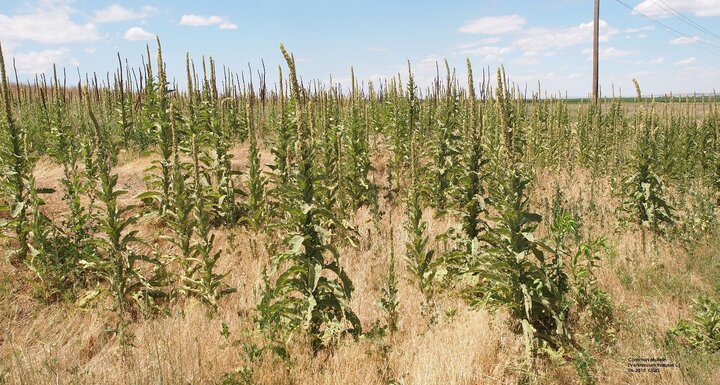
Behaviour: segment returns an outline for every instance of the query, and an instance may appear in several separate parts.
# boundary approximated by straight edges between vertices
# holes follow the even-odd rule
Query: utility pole
[[[593,102],[597,104],[599,97],[599,84],[598,80],[599,74],[599,16],[600,0],[595,0],[594,5],[594,20],[593,43]]]

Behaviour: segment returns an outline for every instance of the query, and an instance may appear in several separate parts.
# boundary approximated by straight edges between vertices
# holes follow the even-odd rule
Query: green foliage
[[[197,225],[197,221],[193,213],[194,207],[194,201],[192,198],[192,193],[187,187],[189,177],[184,170],[185,166],[176,159],[174,166],[173,177],[173,204],[167,214],[167,219],[168,224],[173,231],[173,235],[168,239],[176,246],[178,255],[174,256],[181,268],[180,273],[181,291],[185,293],[189,293],[188,282],[192,280],[199,267],[197,263],[197,249],[193,244],[193,236]]]
[[[446,81],[446,89],[444,97],[443,116],[437,123],[438,127],[433,152],[433,161],[432,202],[434,207],[441,213],[447,209],[451,186],[458,179],[458,157],[460,153],[460,132],[459,128],[460,110],[460,101],[456,86],[451,77],[449,63],[445,62],[447,72]]]
[[[247,103],[246,107],[248,123],[249,148],[248,153],[248,181],[247,188],[248,192],[247,209],[248,213],[247,220],[251,227],[257,230],[264,224],[267,212],[266,195],[267,179],[262,175],[258,142],[258,130],[255,126],[254,116],[253,112],[255,95],[251,84],[251,90],[247,97]]]
[[[215,81],[215,70],[214,61],[210,57],[210,80],[205,74],[202,101],[199,107],[199,118],[207,136],[208,145],[211,150],[209,156],[209,164],[214,182],[209,183],[212,188],[212,193],[208,194],[208,198],[214,200],[213,205],[221,223],[228,225],[236,224],[240,216],[240,207],[235,200],[242,192],[236,186],[236,178],[240,173],[232,168],[232,155],[230,151],[230,137],[231,133],[223,129],[220,116],[220,108],[218,104],[217,87]],[[203,61],[203,68],[205,73],[205,65]]]
[[[297,82],[294,59],[280,46],[290,69],[290,80],[296,108],[294,124],[298,135],[297,154],[297,171],[292,179],[293,183],[282,190],[289,207],[283,207],[290,217],[287,224],[288,234],[285,241],[285,250],[273,256],[273,270],[280,271],[275,281],[266,287],[262,301],[258,306],[261,326],[273,327],[290,332],[299,328],[307,332],[313,354],[331,345],[345,332],[357,337],[361,332],[360,321],[350,307],[349,302],[354,288],[349,278],[341,266],[339,253],[332,244],[333,236],[326,224],[331,224],[335,228],[342,228],[342,224],[327,210],[318,205],[316,196],[322,187],[314,160],[313,149],[309,141],[307,127],[304,120],[301,90]],[[350,324],[347,329],[343,326],[344,320]]]
[[[41,210],[44,202],[39,196],[35,185],[34,178],[31,178],[30,193],[30,200],[32,204],[32,222],[30,236],[30,257],[27,262],[27,266],[35,273],[40,282],[41,294],[46,302],[62,299],[74,296],[76,290],[81,287],[83,278],[79,266],[79,262],[83,256],[92,252],[92,248],[77,245],[74,239],[64,234]],[[50,194],[51,191],[42,191]]]
[[[90,277],[83,273],[78,262],[95,254],[94,246],[89,241],[91,237],[91,216],[82,201],[82,197],[89,189],[88,182],[82,178],[79,168],[80,148],[78,131],[68,124],[69,118],[65,104],[66,96],[62,90],[55,72],[52,97],[43,110],[51,144],[47,150],[62,165],[63,173],[62,185],[63,189],[62,199],[67,206],[68,212],[59,225],[46,216],[41,208],[45,203],[39,196],[54,193],[52,189],[36,187],[35,179],[31,176],[29,189],[32,209],[31,244],[30,243],[31,256],[27,263],[28,267],[34,272],[38,279],[42,297],[46,301],[74,298],[78,290],[85,286]]]
[[[9,197],[7,205],[0,206],[1,210],[9,213],[9,220],[0,223],[0,228],[11,227],[14,231],[19,245],[15,259],[19,262],[25,262],[29,251],[28,236],[30,224],[27,216],[31,203],[29,197],[29,187],[34,163],[36,158],[29,154],[27,132],[14,118],[12,106],[12,96],[9,88],[2,49],[0,45],[0,73],[4,108],[3,133],[9,142],[9,148],[3,145],[1,156],[3,169],[2,190],[5,196]]]
[[[117,189],[118,175],[112,173],[109,150],[100,125],[96,118],[88,101],[88,112],[95,130],[95,140],[98,145],[97,152],[98,171],[100,180],[97,186],[97,198],[104,205],[98,219],[100,235],[96,236],[89,241],[98,249],[98,255],[82,262],[88,270],[110,284],[110,291],[115,301],[121,332],[133,303],[147,314],[153,311],[157,300],[165,296],[164,288],[168,276],[164,263],[155,255],[144,255],[137,252],[133,246],[143,242],[138,236],[138,230],[131,230],[131,226],[137,222],[139,216],[133,213],[137,206],[132,205],[120,206],[119,199],[127,191]],[[150,273],[145,273],[140,266],[141,262],[147,264],[150,269]]]
[[[171,104],[171,127],[174,158],[172,169],[172,182],[173,200],[166,218],[174,233],[169,239],[176,247],[179,252],[174,257],[180,267],[180,292],[185,295],[197,298],[207,306],[211,312],[216,313],[219,299],[236,291],[222,282],[227,273],[219,274],[214,270],[223,253],[215,248],[215,236],[212,232],[209,214],[213,205],[206,197],[206,187],[199,183],[193,184],[193,169],[196,173],[195,178],[199,178],[200,170],[197,141],[191,141],[191,155],[196,163],[189,164],[181,161],[179,155],[177,134],[173,107]]]
[[[173,298],[199,300],[215,315],[231,289],[222,267],[245,263],[225,260],[236,253],[220,250],[219,234],[244,235],[256,263],[263,246],[270,257],[256,319],[265,341],[244,344],[244,365],[221,380],[227,383],[252,383],[254,364],[268,351],[287,361],[290,336],[302,330],[313,353],[333,346],[346,334],[370,340],[384,382],[394,382],[391,353],[400,315],[397,265],[406,270],[429,324],[437,321],[440,292],[465,294],[471,305],[508,309],[514,331],[524,334],[529,356],[555,359],[574,366],[582,383],[600,383],[596,364],[616,339],[613,303],[594,275],[607,248],[605,241],[586,237],[606,220],[605,204],[595,193],[630,169],[622,184],[623,210],[628,220],[660,234],[672,226],[670,242],[680,241],[691,253],[704,248],[718,221],[712,197],[720,191],[720,166],[717,98],[667,99],[629,106],[619,97],[597,105],[542,94],[540,87],[528,97],[498,69],[496,85],[483,78],[477,94],[469,61],[467,88],[460,87],[451,67],[428,88],[419,87],[412,73],[365,85],[351,74],[351,84],[300,83],[292,56],[283,51],[291,73],[288,79],[280,72],[276,90],[266,90],[263,72],[259,88],[225,69],[223,79],[216,79],[214,60],[203,60],[200,74],[187,56],[187,93],[168,82],[159,44],[156,60],[148,59],[137,74],[121,61],[113,77],[88,76],[77,90],[54,77],[49,85],[41,75],[33,84],[11,86],[3,71],[0,120],[1,224],[10,248],[18,251],[12,262],[31,275],[43,301],[76,299],[83,290],[92,289],[78,304],[105,288],[112,295],[122,325],[141,312],[150,313],[173,286]],[[356,233],[347,223],[365,205],[378,225],[401,206],[407,216],[404,260],[398,265],[392,242],[379,298],[380,315],[365,335],[351,305],[353,285],[341,262]],[[544,176],[557,172],[591,173],[590,214],[601,222],[591,223],[567,206],[567,198],[585,190],[564,193],[559,187],[543,221],[530,198],[531,174]],[[672,273],[659,264],[638,275],[628,266],[615,267],[622,284],[648,293],[681,298],[697,286],[680,286]],[[682,322],[668,334],[679,344],[715,351],[716,303],[702,298],[696,319]],[[127,198],[115,165],[151,149],[155,162],[147,171],[147,192]],[[62,166],[62,179],[56,193],[46,188],[45,170],[36,170],[37,159]],[[247,174],[240,175],[232,153],[247,149]],[[269,175],[262,171],[267,150],[271,156]],[[454,307],[445,311],[448,321],[461,312]],[[447,225],[451,230],[433,239],[434,231]],[[375,234],[368,232],[367,245],[377,241]],[[430,225],[424,218],[443,216]]]
[[[416,285],[422,296],[423,302],[423,311],[428,318],[433,322],[432,302],[435,292],[435,280],[438,270],[441,265],[441,260],[435,258],[435,250],[428,248],[429,237],[426,234],[427,225],[422,218],[423,213],[420,204],[420,193],[416,183],[411,182],[413,185],[409,194],[407,206],[408,216],[408,222],[406,226],[409,236],[409,241],[406,245],[406,256],[407,270],[411,279]]]
[[[410,147],[410,178],[406,206],[408,221],[406,225],[406,229],[409,235],[409,240],[406,246],[406,260],[407,270],[411,280],[415,283],[422,296],[422,312],[431,324],[435,322],[435,315],[433,298],[435,294],[435,279],[442,261],[436,257],[434,250],[428,248],[429,238],[425,233],[427,225],[423,220],[422,202],[423,192],[422,187],[423,183],[421,178],[424,174],[424,168],[421,162],[421,149],[417,142],[417,123],[415,119],[417,115],[416,106],[415,86],[412,73],[409,71],[408,92],[409,106],[407,126],[412,128]]]
[[[367,120],[367,108],[364,104],[364,99],[361,100],[353,69],[351,69],[352,92],[350,96],[349,118],[346,126],[341,131],[341,139],[344,143],[341,149],[345,162],[341,165],[342,185],[347,194],[348,203],[353,210],[361,206],[366,205],[376,206],[376,187],[369,179],[369,174],[373,169],[369,156],[369,127],[360,115],[363,110]]]
[[[146,95],[148,102],[144,104],[143,114],[149,132],[153,132],[157,138],[159,160],[153,161],[153,165],[147,171],[146,181],[151,190],[141,196],[145,201],[155,201],[160,214],[164,215],[167,211],[171,200],[171,187],[172,135],[168,117],[167,84],[165,70],[159,38],[157,42],[158,46],[157,58],[158,72],[157,84],[153,81],[152,68],[149,62],[147,66],[148,76],[148,82],[146,88]]]
[[[476,284],[467,291],[469,301],[473,305],[484,305],[493,308],[507,308],[512,316],[514,329],[524,335],[528,356],[533,357],[542,352],[575,349],[588,341],[596,343],[613,331],[607,327],[612,323],[612,309],[605,292],[597,288],[593,271],[598,266],[600,253],[605,249],[604,240],[600,239],[578,244],[574,251],[568,247],[566,240],[572,235],[576,235],[579,227],[573,216],[565,210],[556,209],[550,226],[552,238],[547,243],[537,240],[534,234],[542,220],[541,216],[530,211],[527,189],[530,182],[518,168],[510,175],[509,179],[496,187],[498,217],[490,219],[494,225],[480,239],[487,245],[470,272],[476,279]]]
[[[712,198],[712,193],[701,186],[692,186],[691,191],[685,195],[685,197],[682,209],[683,215],[678,215],[681,219],[676,227],[675,225],[673,234],[679,237],[687,248],[692,249],[698,245],[698,241],[705,239],[712,234],[714,234],[718,224],[718,220],[715,209],[716,208]]]
[[[545,251],[547,247],[535,239],[534,233],[541,221],[541,216],[529,211],[529,198],[527,194],[527,188],[530,181],[517,169],[510,176],[508,181],[499,185],[498,197],[506,197],[497,201],[498,218],[492,218],[496,225],[481,238],[490,247],[470,272],[478,278],[477,284],[468,291],[470,303],[474,305],[486,305],[492,308],[502,307],[509,308],[517,331],[522,331],[526,344],[526,352],[530,355],[536,354],[540,341],[547,343],[552,347],[558,347],[557,337],[565,334],[565,293],[567,289],[567,276],[561,267],[561,258],[546,259]]]
[[[209,208],[207,201],[203,196],[203,190],[195,191],[194,212],[195,226],[197,237],[196,241],[192,244],[190,256],[187,260],[195,264],[187,273],[194,273],[183,277],[183,282],[186,290],[201,299],[213,311],[217,311],[218,299],[236,291],[224,284],[223,280],[228,273],[219,274],[214,270],[223,253],[215,248],[215,234],[211,232],[210,221],[208,214]]]
[[[674,344],[711,353],[715,353],[720,352],[720,303],[707,296],[700,296],[693,301],[693,307],[695,312],[691,320],[681,320],[676,327],[668,331],[666,341],[670,344]]]
[[[381,308],[385,315],[386,327],[389,333],[393,334],[397,331],[399,314],[399,304],[397,281],[395,269],[394,235],[393,226],[390,230],[390,239],[388,265],[388,270],[384,285],[381,289],[382,296],[379,301],[380,308]]]
[[[485,190],[486,179],[489,175],[486,171],[489,161],[484,157],[482,139],[482,114],[478,118],[477,103],[470,61],[468,59],[468,102],[469,116],[464,141],[461,147],[459,176],[457,185],[455,189],[456,199],[459,203],[459,212],[461,220],[461,234],[452,233],[447,236],[456,238],[458,247],[445,255],[444,258],[452,275],[465,271],[473,264],[472,260],[479,252],[479,236],[487,227],[484,217],[487,213],[491,201]]]
[[[656,174],[653,168],[653,159],[650,152],[643,151],[638,160],[635,172],[623,180],[623,190],[625,198],[621,210],[628,213],[630,221],[657,232],[661,232],[664,226],[672,226],[675,221],[674,209],[669,203],[664,184],[660,177]]]
[[[323,204],[328,210],[334,210],[342,207],[343,197],[341,189],[343,184],[342,181],[340,158],[341,150],[342,129],[341,121],[339,100],[337,90],[333,89],[323,94],[323,116],[321,140],[319,144],[322,160],[322,172],[326,178],[324,183],[326,187],[324,195],[320,197]]]
[[[278,90],[278,97],[279,103],[277,115],[279,116],[275,125],[275,141],[270,149],[275,159],[275,163],[272,167],[276,181],[276,185],[280,186],[286,184],[289,180],[291,168],[291,161],[293,157],[293,151],[292,144],[295,139],[296,134],[292,128],[293,114],[295,99],[288,100],[285,95],[285,82],[282,72],[282,67],[278,66],[279,77]]]

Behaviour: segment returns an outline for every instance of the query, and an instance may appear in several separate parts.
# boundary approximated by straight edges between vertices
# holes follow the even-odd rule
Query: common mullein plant
[[[657,146],[652,134],[655,123],[653,115],[649,114],[642,114],[637,118],[643,128],[642,134],[638,142],[637,151],[633,173],[625,178],[622,182],[624,200],[620,209],[627,214],[627,219],[633,223],[639,224],[642,230],[649,229],[655,233],[660,233],[667,227],[672,226],[676,220],[674,210],[669,201],[664,182],[656,172],[657,155]]]
[[[197,224],[194,214],[194,208],[195,202],[190,182],[189,164],[185,163],[180,160],[176,111],[171,103],[168,110],[170,115],[173,149],[172,180],[173,200],[165,219],[174,233],[167,238],[176,246],[176,254],[172,257],[180,267],[179,276],[179,294],[187,296],[191,295],[191,286],[196,273],[200,266],[198,262],[198,250],[193,244],[193,238]]]
[[[388,184],[388,190],[386,194],[386,199],[393,200],[399,195],[400,187],[404,181],[410,153],[409,147],[411,133],[415,128],[408,125],[409,123],[416,124],[419,120],[419,108],[417,99],[403,97],[403,84],[398,73],[398,79],[393,78],[390,83],[390,88],[387,102],[390,106],[391,110],[390,121],[387,128],[392,157],[388,164],[387,180]],[[409,118],[408,114],[413,114],[413,118]],[[414,80],[410,79],[409,80],[414,86]],[[418,91],[413,88],[413,92]]]
[[[82,197],[87,195],[89,191],[88,181],[83,179],[80,164],[82,153],[82,132],[71,125],[69,120],[70,114],[65,101],[65,88],[60,85],[55,71],[54,82],[55,96],[53,100],[52,126],[50,130],[54,138],[53,143],[52,154],[63,166],[63,199],[68,207],[69,212],[62,223],[72,241],[72,245],[77,255],[92,253],[85,241],[89,238],[92,230],[91,225],[91,217],[89,211],[82,201]]]
[[[532,363],[539,349],[546,343],[554,348],[558,347],[557,336],[564,334],[565,310],[565,297],[561,288],[566,280],[565,273],[552,267],[553,258],[546,258],[546,246],[536,238],[534,234],[542,220],[540,215],[531,211],[529,192],[530,182],[523,165],[522,145],[518,143],[507,105],[510,101],[503,74],[498,70],[497,101],[503,125],[508,166],[507,174],[494,185],[494,205],[498,215],[490,219],[494,225],[482,236],[482,241],[489,246],[469,272],[477,282],[467,290],[467,297],[471,305],[481,305],[493,308],[506,308],[510,311],[514,330],[523,334],[528,362]]]
[[[248,154],[248,210],[252,218],[252,226],[257,229],[262,225],[265,212],[265,189],[268,183],[267,179],[262,173],[261,167],[259,143],[258,144],[259,130],[255,124],[254,105],[255,99],[255,95],[251,85],[247,99],[247,103],[246,107],[248,120],[249,149]]]
[[[446,72],[446,87],[442,109],[442,117],[438,117],[438,125],[433,152],[433,170],[432,203],[439,213],[444,213],[452,196],[450,192],[451,187],[457,178],[457,169],[459,150],[459,123],[460,107],[457,89],[451,76],[449,64],[445,60]]]
[[[562,319],[557,307],[557,301],[549,301],[558,290],[549,278],[546,271],[539,267],[546,264],[543,246],[533,235],[541,221],[541,216],[530,211],[527,191],[530,181],[518,170],[512,172],[507,181],[498,185],[496,194],[506,198],[497,200],[494,205],[499,213],[498,218],[490,218],[495,223],[481,239],[489,246],[481,258],[477,259],[475,265],[470,268],[469,273],[476,278],[476,284],[468,290],[468,298],[471,305],[483,305],[492,308],[509,308],[514,322],[514,328],[524,335],[527,356],[533,357],[538,348],[538,336],[562,326]]]
[[[153,82],[152,67],[149,62],[147,67],[148,75],[148,82],[147,87],[152,87],[145,92],[149,99],[144,112],[147,128],[157,136],[158,153],[161,159],[153,161],[153,165],[145,171],[149,173],[145,179],[151,190],[142,194],[137,198],[154,203],[157,207],[159,214],[164,215],[167,211],[171,200],[172,136],[168,115],[167,81],[159,37],[157,41],[158,46],[157,55],[158,76],[157,83]]]
[[[321,198],[325,207],[329,210],[334,210],[339,208],[343,199],[343,195],[341,190],[342,180],[340,163],[341,145],[341,136],[340,102],[337,89],[331,84],[329,90],[322,93],[323,123],[322,122],[323,133],[320,144],[322,155],[322,162],[323,172],[326,176],[325,189],[325,194]]]
[[[467,59],[468,76],[467,127],[465,128],[463,144],[460,148],[460,164],[458,186],[453,190],[459,205],[458,211],[461,219],[461,224],[459,234],[455,229],[449,236],[456,238],[458,246],[447,253],[444,258],[451,276],[460,274],[472,266],[472,261],[480,252],[480,235],[488,228],[484,218],[487,214],[488,208],[491,201],[485,190],[487,175],[486,167],[489,162],[484,156],[483,149],[483,120],[482,109],[478,109],[471,64]]]
[[[288,99],[285,94],[284,80],[281,65],[278,68],[279,79],[278,88],[278,108],[275,126],[275,139],[271,147],[271,151],[275,161],[272,167],[276,187],[285,185],[289,182],[291,170],[291,160],[293,156],[293,151],[292,144],[295,139],[296,134],[292,129],[292,111],[294,108],[295,99],[290,99],[288,105]]]
[[[291,183],[282,190],[286,197],[287,207],[282,208],[288,213],[287,232],[284,251],[272,256],[273,271],[279,272],[274,282],[268,282],[261,301],[258,305],[260,326],[264,328],[275,328],[287,333],[300,329],[305,331],[313,354],[317,354],[321,349],[332,346],[343,333],[358,336],[362,331],[360,322],[349,304],[354,287],[342,267],[340,255],[332,243],[334,235],[321,224],[332,222],[337,229],[342,226],[332,213],[324,209],[318,202],[319,191],[322,187],[318,170],[315,164],[314,150],[309,137],[309,129],[305,115],[305,99],[303,90],[298,83],[294,58],[280,45],[290,72],[289,77],[296,114],[292,122],[298,137],[296,149],[297,167]]]
[[[409,75],[407,97],[409,101],[408,105],[410,109],[407,115],[408,121],[407,125],[413,129],[410,146],[410,178],[406,206],[408,218],[406,228],[409,234],[409,240],[406,246],[407,250],[405,258],[407,263],[407,270],[411,279],[418,289],[422,296],[421,309],[429,324],[433,324],[436,320],[434,297],[436,291],[435,280],[441,261],[436,258],[435,251],[428,246],[430,239],[427,233],[427,223],[423,220],[422,201],[423,197],[422,180],[424,169],[421,164],[420,147],[417,143],[417,128],[419,112],[417,105],[416,86],[411,71]]]
[[[263,174],[261,168],[260,151],[258,141],[259,131],[255,124],[254,108],[255,98],[254,90],[251,83],[246,102],[246,113],[248,121],[248,135],[249,139],[248,160],[247,185],[247,196],[245,221],[251,230],[255,232],[261,231],[266,223],[267,204],[266,199],[266,187],[268,183],[267,179]],[[251,249],[253,256],[257,257],[258,253],[258,248],[256,236],[251,236]]]
[[[116,110],[119,116],[118,124],[123,138],[123,144],[125,148],[130,148],[130,143],[133,138],[132,105],[132,94],[127,86],[121,59],[119,52],[118,55],[119,66],[116,76],[116,92],[118,96],[116,99]],[[126,81],[130,82],[129,77]]]
[[[164,263],[155,255],[143,255],[136,250],[136,245],[145,243],[138,235],[139,231],[131,228],[140,217],[134,212],[137,207],[133,205],[120,206],[119,198],[128,192],[117,188],[118,175],[112,172],[113,164],[110,147],[107,142],[107,136],[92,109],[92,101],[85,90],[85,100],[88,114],[94,128],[95,144],[97,142],[96,161],[99,180],[96,187],[98,200],[102,203],[102,207],[98,212],[99,233],[90,241],[98,248],[98,254],[84,261],[84,267],[103,280],[109,283],[110,292],[115,301],[115,311],[118,317],[118,326],[117,331],[123,335],[124,329],[128,322],[137,316],[136,308],[146,315],[154,312],[158,299],[164,298],[168,275]],[[151,269],[140,268],[141,264],[147,264]]]
[[[390,240],[388,247],[388,252],[387,273],[384,285],[381,289],[382,296],[379,302],[381,308],[385,316],[385,321],[387,330],[391,335],[398,331],[399,313],[399,307],[400,307],[397,277],[395,269],[396,258],[395,258],[394,235],[394,227],[391,225],[389,234]]]
[[[210,314],[216,313],[219,300],[236,291],[223,282],[228,273],[217,273],[217,264],[223,253],[215,247],[215,235],[213,231],[212,215],[216,212],[216,202],[213,198],[211,169],[207,166],[209,162],[204,150],[208,142],[206,126],[202,124],[193,124],[203,117],[207,118],[207,103],[203,102],[199,107],[191,103],[191,115],[185,120],[183,134],[185,141],[183,148],[190,158],[188,178],[178,174],[178,183],[190,184],[191,192],[183,191],[183,206],[181,231],[185,234],[181,236],[189,243],[181,245],[185,256],[181,261],[183,270],[182,289],[187,295],[197,298],[208,307]],[[196,106],[199,117],[194,116]],[[178,135],[176,130],[175,141],[178,142]],[[189,75],[188,77],[189,84],[193,84]],[[192,230],[188,227],[192,227],[193,235],[187,234]],[[186,166],[179,166],[180,171]]]
[[[81,259],[94,253],[92,245],[87,242],[90,238],[89,216],[81,200],[82,194],[86,189],[80,178],[78,167],[79,150],[73,129],[67,122],[68,118],[65,106],[65,88],[60,86],[56,71],[54,71],[52,95],[44,105],[44,114],[48,131],[52,133],[51,137],[52,148],[48,149],[49,153],[63,165],[63,199],[70,210],[59,227],[39,209],[45,203],[38,193],[51,193],[55,190],[36,187],[34,177],[30,177],[30,197],[32,204],[31,256],[27,264],[32,271],[37,275],[42,295],[46,301],[75,297],[76,292],[85,282],[79,264]]]
[[[225,225],[234,225],[239,218],[239,207],[235,198],[242,193],[236,186],[236,178],[239,172],[232,169],[232,155],[230,151],[230,132],[224,130],[221,121],[220,110],[216,80],[214,59],[209,58],[209,79],[205,69],[205,62],[203,61],[204,82],[201,115],[201,120],[207,130],[209,146],[211,150],[211,167],[214,179],[212,197],[215,201],[213,205],[220,222]]]
[[[196,234],[196,238],[192,245],[192,260],[196,264],[192,270],[193,275],[183,277],[183,283],[187,291],[201,300],[213,313],[217,311],[219,300],[225,296],[237,291],[225,283],[224,279],[229,272],[217,273],[217,265],[223,253],[215,247],[215,235],[212,230],[210,214],[212,207],[205,197],[205,187],[194,192],[194,215]]]
[[[356,209],[364,205],[375,205],[376,199],[376,188],[369,178],[369,174],[373,169],[369,156],[369,145],[367,128],[361,116],[365,100],[361,97],[354,71],[351,67],[351,87],[349,114],[343,135],[345,144],[342,149],[343,156],[342,173],[345,177],[343,183],[349,204],[352,209]]]
[[[30,231],[28,213],[31,203],[29,198],[30,194],[30,181],[34,166],[35,158],[28,154],[28,140],[26,131],[23,127],[15,118],[12,107],[13,97],[9,87],[2,51],[2,46],[0,46],[0,72],[4,110],[3,129],[2,164],[4,169],[2,181],[2,191],[7,198],[7,202],[1,209],[9,214],[9,220],[1,224],[3,228],[13,228],[18,245],[16,253],[12,260],[16,263],[25,262],[29,252],[28,235]]]

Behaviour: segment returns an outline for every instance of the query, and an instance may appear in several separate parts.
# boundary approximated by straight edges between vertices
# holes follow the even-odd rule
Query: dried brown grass
[[[84,310],[63,302],[44,306],[29,296],[27,273],[10,267],[7,263],[0,264],[0,378],[9,384],[203,384],[218,383],[223,375],[245,365],[241,346],[230,346],[221,334],[222,324],[227,324],[232,338],[259,343],[257,335],[243,336],[242,330],[252,330],[253,308],[259,300],[262,270],[269,256],[262,246],[254,256],[250,249],[252,237],[261,245],[268,244],[264,235],[241,230],[218,229],[217,246],[225,251],[219,270],[229,270],[228,283],[239,291],[221,301],[219,314],[210,319],[201,305],[192,301],[177,304],[169,314],[131,324],[134,347],[123,348],[105,329],[113,321],[108,302],[100,300],[94,309]],[[407,238],[403,207],[389,207],[382,199],[380,210],[386,213],[379,222],[368,209],[359,209],[351,219],[361,235],[357,248],[342,247],[343,263],[357,288],[351,304],[366,327],[383,315],[376,304],[386,271],[390,226],[394,228],[400,303],[399,331],[387,341],[391,349],[387,359],[390,375],[405,384],[514,384],[522,364],[522,339],[508,330],[504,314],[470,309],[452,295],[440,296],[439,300],[440,322],[430,329],[420,313],[420,293],[405,277],[403,255]],[[597,273],[602,287],[611,293],[617,316],[617,344],[597,360],[601,384],[688,384],[680,370],[666,370],[659,374],[627,374],[626,362],[630,357],[665,357],[661,342],[666,330],[688,315],[688,296],[665,296],[661,290],[652,294],[652,278],[643,286],[638,285],[651,268],[701,289],[710,286],[702,275],[686,269],[686,252],[674,244],[661,240],[643,252],[639,231],[631,229],[616,231],[614,211],[620,201],[610,193],[608,179],[593,179],[589,171],[575,169],[572,173],[539,169],[534,201],[539,211],[552,199],[556,182],[571,201],[580,205],[586,235],[606,237],[613,251]],[[269,357],[253,365],[255,381],[260,384],[383,384],[380,369],[386,364],[374,342],[343,340],[333,353],[313,360],[299,341],[293,349],[294,362],[289,366]],[[141,171],[150,165],[151,158],[126,159],[117,169],[122,187],[129,190],[128,199],[145,188]],[[545,364],[537,383],[562,384],[577,380],[571,364]],[[59,188],[62,168],[44,159],[36,170],[39,185]],[[452,219],[436,219],[429,210],[424,215],[431,236],[440,234],[453,224]],[[165,231],[150,219],[141,222],[142,233],[150,239]],[[246,170],[246,147],[233,148],[235,168]],[[720,369],[709,369],[695,377],[708,383],[720,383]],[[52,213],[63,213],[62,202],[50,199],[45,209]],[[634,284],[628,285],[618,276],[621,269]],[[272,161],[268,153],[261,154],[264,165]],[[453,317],[442,315],[448,309],[458,310]],[[382,170],[382,159],[378,158],[376,169]],[[595,209],[589,209],[591,199]]]

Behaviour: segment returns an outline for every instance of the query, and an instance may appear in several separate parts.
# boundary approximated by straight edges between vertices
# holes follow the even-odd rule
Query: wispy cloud
[[[703,41],[701,38],[697,37],[679,37],[669,41],[670,44],[677,45],[689,45],[696,44]]]
[[[636,33],[644,31],[650,31],[655,30],[655,26],[649,25],[651,26],[646,26],[638,28],[632,28],[623,30],[624,33]]]
[[[502,34],[521,30],[523,25],[528,21],[523,17],[516,14],[511,15],[486,17],[470,21],[459,28],[458,31],[462,33],[479,34]]]
[[[482,62],[499,62],[503,60],[503,56],[513,51],[512,47],[486,46],[480,46],[462,50],[456,53],[457,54],[471,57],[476,56],[482,57]]]
[[[649,64],[657,65],[664,64],[665,62],[665,58],[661,56],[662,57],[655,58],[657,59],[650,60]]]
[[[679,66],[681,66],[693,64],[697,62],[697,61],[696,57],[689,57],[689,58],[682,60],[674,62],[674,65]]]
[[[593,22],[588,22],[575,26],[563,28],[548,29],[546,28],[535,28],[524,31],[521,37],[515,40],[513,45],[520,47],[528,51],[535,51],[539,52],[557,50],[591,42],[592,40]],[[611,37],[617,34],[618,30],[610,27],[606,21],[600,20],[599,26],[600,30],[600,41],[605,42],[609,41]]]
[[[601,59],[606,59],[626,56],[633,55],[638,53],[638,51],[631,51],[618,49],[614,47],[607,47],[599,50],[599,55]],[[583,50],[583,54],[588,55],[588,60],[592,59],[592,50],[588,48]]]
[[[454,46],[455,49],[463,50],[475,47],[482,45],[491,45],[499,43],[502,39],[498,37],[489,37],[491,38],[486,38],[478,40],[460,44]]]
[[[720,16],[720,0],[663,0],[662,2],[655,0],[644,0],[632,9],[636,12],[641,13],[652,17],[664,18],[674,16],[670,9],[683,13],[691,13],[699,17]]]
[[[221,29],[236,29],[238,28],[237,24],[230,22],[227,18],[219,16],[203,16],[195,15],[189,14],[191,15],[183,15],[180,20],[181,25],[197,27],[201,26],[205,26],[216,25]]]
[[[151,6],[144,6],[137,10],[126,8],[118,4],[113,4],[105,8],[97,11],[96,10],[93,20],[97,23],[105,23],[125,21],[144,19],[157,13],[158,9]]]

